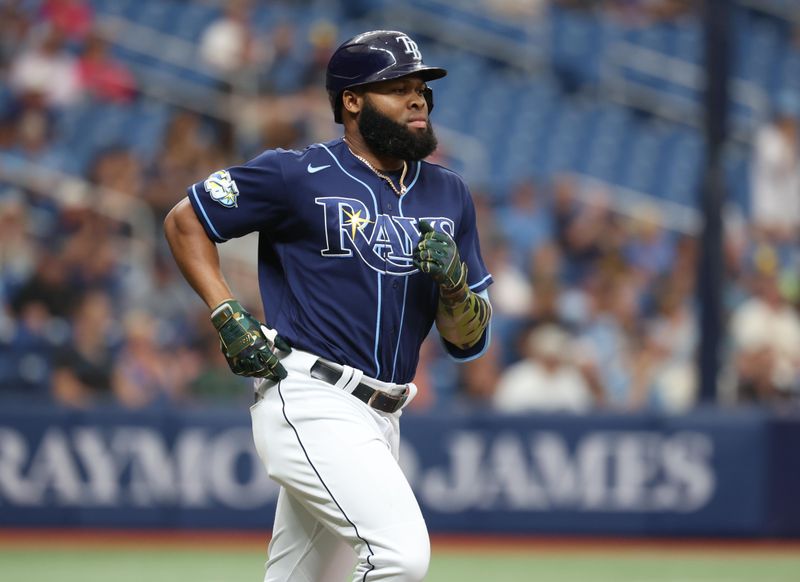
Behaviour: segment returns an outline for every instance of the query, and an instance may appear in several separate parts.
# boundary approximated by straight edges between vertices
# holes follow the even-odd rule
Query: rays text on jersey
[[[431,223],[434,227],[452,234],[454,230],[454,222],[448,217],[414,217],[378,214],[373,218],[367,206],[358,199],[343,197],[320,197],[315,199],[316,204],[321,205],[325,229],[325,248],[319,250],[323,257],[336,258],[351,258],[357,256],[372,269],[380,273],[398,275],[409,275],[418,271],[412,262],[412,249],[420,237],[418,221],[425,220]]]

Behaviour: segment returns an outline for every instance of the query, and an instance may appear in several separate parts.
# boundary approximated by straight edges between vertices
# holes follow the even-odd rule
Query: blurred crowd
[[[250,93],[250,129],[175,108],[156,154],[147,160],[122,145],[98,152],[82,176],[88,184],[59,180],[44,188],[0,178],[0,401],[51,402],[75,409],[110,404],[131,408],[249,402],[249,381],[230,374],[204,306],[179,275],[160,232],[162,219],[190,184],[269,147],[294,147],[338,136],[323,89],[325,64],[340,34],[333,21],[320,22],[302,40],[291,22],[281,22],[266,33],[250,28],[247,2],[229,2],[197,42],[197,58],[216,73],[223,94]],[[416,409],[586,412],[591,410],[683,412],[697,404],[697,233],[666,230],[655,205],[621,213],[608,189],[565,174],[523,180],[502,197],[485,184],[474,190],[484,257],[496,283],[489,289],[494,311],[491,348],[484,357],[459,367],[446,357],[434,332],[423,348],[416,383],[421,387]],[[724,319],[726,327],[718,401],[722,405],[756,403],[787,408],[800,401],[800,155],[797,100],[787,95],[753,138],[751,152],[751,213],[729,213],[725,220]],[[44,0],[40,2],[5,2],[0,8],[0,155],[47,167],[57,118],[76,103],[134,103],[145,98],[125,63],[113,57],[97,28],[91,6],[82,0]],[[224,271],[243,303],[260,318],[259,294],[246,240],[222,244]],[[685,14],[690,2],[610,2],[609,10],[633,9],[663,18]],[[136,228],[142,214],[157,228],[150,240],[142,240]],[[513,3],[486,2],[494,10],[508,11]],[[314,47],[299,57],[298,43]],[[448,152],[443,147],[436,158],[447,163]]]

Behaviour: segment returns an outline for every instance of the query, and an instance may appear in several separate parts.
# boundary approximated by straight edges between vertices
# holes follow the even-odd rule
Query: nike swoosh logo
[[[307,167],[307,171],[309,174],[313,174],[320,171],[330,167],[330,165],[314,166],[310,164],[309,163]]]

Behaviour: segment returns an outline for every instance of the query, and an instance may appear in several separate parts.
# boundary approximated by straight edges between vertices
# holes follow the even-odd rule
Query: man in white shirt
[[[758,227],[781,238],[791,237],[800,225],[800,131],[798,127],[798,116],[800,116],[800,97],[787,94],[780,96],[776,114],[771,122],[762,126],[756,133],[753,146],[754,151],[751,178],[751,203],[753,219]]]
[[[534,328],[527,340],[528,355],[525,359],[509,367],[500,378],[493,402],[498,411],[510,413],[536,411],[584,413],[592,407],[592,397],[589,385],[575,365],[571,362],[570,339],[567,333],[555,325],[549,324]]]

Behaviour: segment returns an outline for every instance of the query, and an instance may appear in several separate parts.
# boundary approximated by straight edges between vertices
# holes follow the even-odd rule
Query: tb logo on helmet
[[[399,35],[396,40],[403,43],[405,48],[405,54],[410,54],[415,61],[421,61],[422,57],[421,53],[416,42],[406,35]]]

